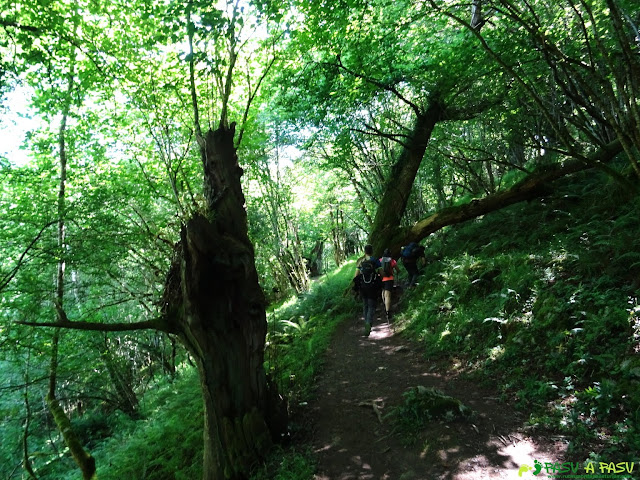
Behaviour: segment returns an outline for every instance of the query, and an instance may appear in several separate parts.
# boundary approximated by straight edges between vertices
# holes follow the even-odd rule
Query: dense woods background
[[[0,475],[4,478],[63,478],[92,477],[149,478],[246,477],[268,458],[265,425],[276,441],[283,396],[292,404],[305,396],[332,324],[355,313],[349,299],[341,296],[350,275],[344,270],[308,294],[318,276],[341,268],[370,240],[378,252],[420,240],[429,247],[428,281],[406,299],[406,332],[423,341],[428,355],[462,355],[470,368],[501,378],[504,394],[532,411],[532,424],[564,429],[582,452],[631,458],[640,449],[638,387],[640,254],[637,228],[640,131],[640,8],[634,0],[540,0],[406,1],[402,0],[158,2],[46,1],[2,3],[0,22],[1,135],[23,134],[22,151],[8,150],[0,157],[0,379]],[[230,384],[248,382],[246,392],[226,392],[232,400],[217,405],[209,346],[227,340],[232,329],[250,368],[224,371]],[[205,282],[217,295],[215,302],[193,289]],[[125,438],[137,456],[114,453]],[[203,446],[202,395],[208,399]],[[244,299],[249,304],[240,321],[233,317]],[[213,454],[216,434],[224,447]],[[238,397],[253,399],[239,408]],[[534,364],[535,378],[523,369]],[[288,461],[303,462],[296,452]],[[290,297],[307,303],[285,303]]]

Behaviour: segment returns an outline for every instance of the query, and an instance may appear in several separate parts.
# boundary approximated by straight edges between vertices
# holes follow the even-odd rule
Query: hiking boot
[[[371,324],[367,323],[365,323],[365,329],[364,336],[367,337],[370,335],[371,328]]]

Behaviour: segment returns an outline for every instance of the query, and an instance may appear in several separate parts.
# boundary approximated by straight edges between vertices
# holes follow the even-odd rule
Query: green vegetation
[[[97,465],[108,465],[108,468],[98,468],[99,478],[109,480],[131,478],[187,480],[197,478],[202,475],[202,433],[203,411],[199,382],[195,371],[189,367],[178,373],[174,381],[155,385],[144,397],[140,414],[142,419],[134,421],[124,416],[117,416],[109,422],[117,421],[117,425],[112,425],[112,434],[93,448],[93,453],[96,458]]]
[[[266,463],[253,476],[253,480],[307,480],[312,477],[314,469],[312,455],[306,451],[306,446],[296,444],[304,428],[297,416],[300,406],[304,407],[313,395],[314,381],[322,366],[323,356],[329,344],[332,334],[340,323],[353,318],[359,306],[353,300],[351,296],[345,296],[345,291],[353,276],[355,263],[352,259],[339,268],[314,283],[308,293],[291,299],[272,309],[269,313],[269,330],[267,335],[266,366],[272,378],[278,385],[279,391],[287,397],[292,418],[290,432],[293,442],[291,448],[277,449]]]
[[[396,426],[397,431],[402,432],[404,438],[411,442],[434,421],[447,422],[462,419],[470,419],[473,414],[472,410],[457,399],[446,395],[437,389],[420,386],[415,386],[403,394],[403,402],[392,410],[388,415]]]
[[[497,212],[432,236],[428,243],[429,264],[419,286],[405,297],[402,318],[404,333],[421,342],[428,358],[441,360],[444,367],[459,369],[478,380],[500,385],[504,401],[514,401],[519,408],[528,413],[531,427],[546,427],[568,436],[572,452],[604,454],[634,460],[640,448],[640,337],[639,277],[640,227],[636,220],[640,201],[622,197],[614,184],[603,189],[601,177],[589,175],[576,185],[565,185],[557,195]]]
[[[571,452],[577,455],[635,460],[640,444],[639,416],[640,406],[640,320],[637,300],[640,263],[622,261],[640,248],[640,228],[633,218],[639,202],[621,201],[617,189],[610,184],[604,197],[595,187],[601,179],[586,175],[578,185],[565,185],[557,195],[510,208],[439,233],[428,240],[428,265],[417,287],[405,294],[397,319],[404,335],[421,343],[427,358],[445,369],[458,369],[477,381],[498,384],[504,399],[529,414],[529,428],[561,433],[571,440]],[[355,266],[352,260],[314,283],[309,293],[295,296],[270,309],[266,369],[288,399],[292,413],[291,436],[293,441],[275,449],[267,461],[255,469],[253,479],[309,480],[314,470],[314,457],[300,440],[303,427],[295,422],[299,406],[312,398],[315,377],[322,368],[322,356],[338,323],[356,316],[359,307],[345,292]],[[141,418],[135,421],[125,416],[88,416],[73,423],[92,450],[98,464],[110,466],[99,470],[101,479],[131,478],[143,471],[146,479],[197,478],[201,469],[202,409],[197,377],[191,367],[184,367],[173,381],[154,385],[142,399]],[[445,422],[469,415],[470,411],[456,400],[425,389],[416,388],[404,393],[404,402],[389,414],[403,432],[411,434],[435,419]],[[54,468],[41,470],[42,478],[73,479],[69,462],[61,462]],[[568,208],[566,198],[574,199]]]
[[[552,428],[570,437],[574,451],[630,455],[639,449],[640,239],[638,224],[640,161],[639,1],[635,0],[550,0],[466,2],[429,0],[221,0],[97,2],[90,0],[0,0],[0,219],[0,478],[54,479],[93,476],[94,458],[101,477],[243,479],[253,470],[264,478],[308,474],[312,462],[304,447],[282,447],[265,464],[268,438],[286,432],[286,413],[278,393],[288,400],[292,438],[296,438],[295,409],[311,396],[322,355],[337,324],[355,314],[353,301],[344,293],[353,265],[347,262],[368,242],[396,253],[409,241],[427,242],[431,258],[419,287],[407,294],[399,320],[406,334],[421,343],[428,358],[500,387],[503,396],[530,414],[531,428]]]
[[[268,313],[269,330],[267,334],[266,367],[282,393],[293,403],[307,399],[312,392],[314,379],[322,362],[322,357],[329,344],[331,335],[339,323],[354,316],[356,307],[351,296],[345,296],[345,290],[352,278],[356,263],[351,260],[313,284],[307,294],[293,297]]]
[[[98,466],[99,479],[116,480],[133,478],[191,480],[202,475],[202,449],[203,407],[198,377],[193,367],[185,363],[173,378],[168,377],[149,386],[147,392],[140,400],[140,409],[137,420],[116,412],[106,415],[97,409],[72,420],[73,427],[92,452]],[[321,368],[323,354],[337,325],[354,315],[356,304],[343,294],[353,275],[354,262],[350,261],[313,284],[310,292],[292,298],[271,310],[268,316],[269,328],[266,367],[282,393],[287,396],[290,410],[295,411],[311,398],[315,378]],[[314,470],[312,457],[303,445],[297,445],[293,442],[291,447],[277,447],[265,464],[255,468],[254,480],[309,480]],[[57,458],[38,470],[41,480],[76,480],[78,475],[70,459]],[[290,426],[292,438],[297,439],[302,427],[294,422]],[[10,415],[10,405],[0,405],[2,415]],[[46,440],[35,434],[31,441],[35,444]],[[31,429],[45,432],[43,426],[35,424]],[[0,453],[9,454],[4,443]],[[20,434],[18,430],[13,433],[17,438]]]

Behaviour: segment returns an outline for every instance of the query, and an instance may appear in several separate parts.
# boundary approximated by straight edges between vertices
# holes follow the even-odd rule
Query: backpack
[[[372,297],[376,296],[381,288],[381,279],[376,270],[378,267],[376,261],[372,258],[363,260],[360,266],[360,274],[358,280],[359,291],[366,297]]]
[[[392,258],[390,257],[383,257],[382,260],[382,270],[385,277],[389,277],[392,275],[392,271],[391,262]]]
[[[366,259],[361,262],[360,269],[362,279],[363,284],[368,284],[372,283],[377,275],[376,269],[377,267],[373,259]]]
[[[410,242],[407,246],[403,247],[401,254],[403,262],[414,262],[418,254],[419,245],[414,242]]]

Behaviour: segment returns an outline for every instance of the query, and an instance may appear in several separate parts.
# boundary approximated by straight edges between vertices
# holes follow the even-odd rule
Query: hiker
[[[400,269],[399,268],[396,260],[392,258],[390,250],[388,248],[384,250],[383,255],[380,259],[382,274],[382,298],[387,321],[389,321],[391,313],[392,293],[395,281],[394,278],[394,272]]]
[[[425,252],[426,254],[426,247],[422,245],[419,245],[418,247],[416,263],[418,272],[418,276],[422,274],[427,264],[426,257]]]
[[[418,259],[420,255],[420,245],[414,242],[412,242],[402,248],[401,253],[402,262],[407,272],[408,278],[408,287],[414,287],[419,272],[418,267]]]
[[[381,286],[380,274],[381,270],[381,265],[378,259],[373,256],[373,248],[370,244],[365,246],[365,255],[358,263],[356,272],[354,278],[354,290],[357,290],[363,302],[363,307],[365,326],[365,331],[364,336],[369,336],[374,318],[377,305],[377,301],[380,296]]]

